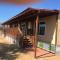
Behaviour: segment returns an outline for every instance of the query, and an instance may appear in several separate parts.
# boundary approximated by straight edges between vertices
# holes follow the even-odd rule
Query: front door
[[[22,22],[21,25],[21,29],[23,33],[24,37],[24,46],[28,48],[32,48],[33,46],[34,41],[33,43],[34,39],[33,32],[33,25],[31,21],[27,21],[29,22]]]
[[[21,29],[24,36],[26,36],[27,33],[26,24],[27,23],[23,22],[21,24]]]

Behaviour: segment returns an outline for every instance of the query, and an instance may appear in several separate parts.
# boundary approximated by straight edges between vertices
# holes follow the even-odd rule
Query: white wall
[[[58,26],[57,29],[58,27],[57,32],[57,45],[60,45],[60,13],[59,11],[58,18]]]

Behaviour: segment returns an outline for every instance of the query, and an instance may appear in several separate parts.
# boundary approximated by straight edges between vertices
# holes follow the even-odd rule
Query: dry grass
[[[10,45],[5,38],[0,37],[0,60],[60,60],[60,56],[57,55],[55,56],[50,57],[40,58],[35,59],[33,55],[34,54],[29,53],[31,52],[22,53],[20,50],[20,49],[13,45]]]

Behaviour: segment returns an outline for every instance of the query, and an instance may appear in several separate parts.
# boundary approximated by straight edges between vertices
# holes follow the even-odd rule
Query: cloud
[[[31,4],[41,2],[46,1],[44,0],[0,0],[0,2],[9,3],[18,4],[22,5],[23,4]]]

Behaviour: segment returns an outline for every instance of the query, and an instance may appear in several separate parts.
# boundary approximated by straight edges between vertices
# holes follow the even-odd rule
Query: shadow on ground
[[[18,58],[18,55],[20,58],[21,54],[21,53],[26,54],[30,51],[31,52],[32,51],[31,55],[32,53],[34,56],[33,52],[34,54],[34,50],[29,50],[31,49],[27,50],[19,48],[15,45],[11,44],[8,44],[0,43],[0,60],[14,60]],[[48,57],[55,56],[55,54],[53,54],[41,49],[37,49],[37,57]],[[39,54],[39,52],[40,52],[40,53]],[[42,52],[44,53],[41,53]]]
[[[18,56],[22,51],[20,50],[21,49],[12,44],[11,45],[7,44],[0,43],[0,59],[3,60],[15,60]],[[19,54],[17,54],[18,52]]]

